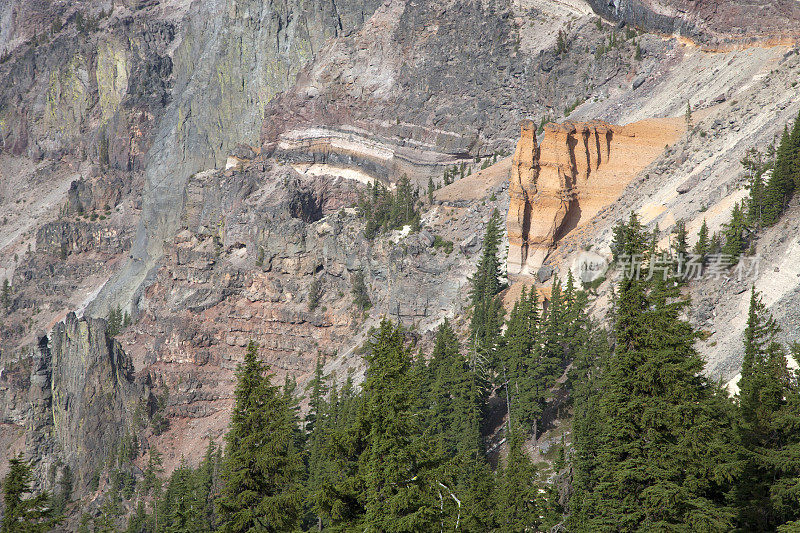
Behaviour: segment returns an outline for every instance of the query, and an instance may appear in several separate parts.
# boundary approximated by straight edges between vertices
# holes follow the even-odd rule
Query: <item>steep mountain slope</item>
[[[24,449],[37,459],[37,478],[44,487],[55,486],[50,464],[69,464],[84,485],[95,472],[75,450],[86,446],[105,457],[129,429],[142,434],[142,450],[154,445],[164,452],[168,471],[184,457],[195,463],[210,439],[220,440],[230,415],[235,367],[249,338],[261,343],[261,355],[278,374],[306,382],[319,355],[339,380],[364,371],[358,349],[369,327],[385,314],[417,330],[421,347],[430,344],[432,329],[447,315],[463,330],[467,279],[474,267],[483,229],[492,211],[508,212],[512,152],[525,118],[544,145],[555,146],[558,130],[547,121],[605,121],[625,131],[637,120],[670,126],[640,137],[648,156],[607,177],[609,194],[547,248],[545,264],[564,274],[584,247],[607,255],[612,226],[632,209],[666,242],[677,219],[686,219],[692,236],[705,218],[713,231],[720,228],[746,182],[738,161],[750,147],[765,148],[800,109],[796,85],[800,62],[794,42],[798,26],[797,2],[578,1],[387,0],[175,2],[6,2],[0,14],[1,77],[11,81],[0,88],[0,278],[12,281],[11,303],[0,312],[0,387],[6,399],[0,436],[9,454]],[[798,338],[799,252],[796,205],[781,224],[764,233],[756,248],[763,254],[760,273],[746,280],[708,280],[692,285],[692,319],[711,334],[701,347],[714,377],[731,378],[739,371],[737,351],[749,283],[754,281],[791,340]],[[404,174],[423,187],[455,164],[472,173],[435,192],[433,205],[424,202],[421,232],[394,231],[366,240],[363,220],[351,209],[367,182],[394,183]],[[113,383],[110,418],[95,418],[97,431],[114,430],[97,440],[75,424],[75,415],[89,411],[81,389],[88,382]],[[134,321],[111,341],[102,321],[80,319],[69,312],[104,318],[119,305]],[[351,292],[357,273],[364,273],[373,307],[356,310]],[[84,354],[84,371],[60,380],[56,362]],[[608,282],[595,305],[596,316],[604,316]],[[323,288],[319,306],[308,305],[316,282]],[[687,102],[693,108],[691,128],[683,132]],[[145,398],[146,408],[137,414],[131,398]]]

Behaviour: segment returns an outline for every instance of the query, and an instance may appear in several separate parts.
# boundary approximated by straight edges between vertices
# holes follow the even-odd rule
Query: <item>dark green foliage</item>
[[[557,37],[556,50],[556,54],[559,55],[566,53],[568,49],[568,45],[565,33],[559,29]]]
[[[433,245],[434,249],[442,249],[445,253],[449,255],[453,251],[454,245],[452,241],[446,240],[439,235],[435,235]]]
[[[367,311],[372,305],[369,295],[369,291],[366,284],[364,272],[361,270],[357,270],[352,276],[352,287],[351,291],[353,298],[353,304],[362,311]]]
[[[411,378],[411,355],[405,344],[402,330],[385,319],[369,341],[367,360],[368,367],[362,391],[363,401],[359,416],[359,425],[364,437],[364,450],[360,458],[359,477],[365,490],[363,526],[365,531],[421,531],[433,529],[439,518],[435,497],[434,480],[429,477],[430,469],[425,467],[431,459],[422,426],[412,410],[414,386]]]
[[[332,385],[328,401],[324,403],[317,415],[313,432],[309,437],[308,459],[309,467],[307,497],[313,514],[319,518],[318,522],[331,527],[337,531],[346,530],[348,524],[358,523],[364,514],[362,483],[358,477],[359,459],[364,447],[363,434],[360,430],[358,419],[362,398],[356,395],[351,381],[349,377],[340,391]]]
[[[419,199],[419,190],[413,186],[407,176],[403,176],[397,183],[394,193],[379,182],[369,185],[367,193],[361,196],[358,203],[358,211],[360,216],[366,220],[365,235],[368,239],[372,239],[381,232],[396,229],[402,229],[406,224],[411,226],[412,231],[418,231],[420,227],[420,214],[417,206]]]
[[[750,178],[749,188],[750,192],[749,198],[746,205],[747,209],[747,222],[749,226],[756,228],[763,226],[765,190],[764,174],[773,167],[774,161],[765,154],[753,148],[752,147],[741,161],[742,166],[747,172]]]
[[[541,377],[541,351],[537,342],[539,324],[538,309],[539,305],[536,292],[533,288],[528,294],[524,288],[509,316],[506,331],[503,337],[502,360],[502,376],[507,386],[509,403],[507,407],[511,423],[525,426],[529,432],[541,414],[546,384],[537,378]]]
[[[122,330],[124,322],[123,314],[120,307],[118,306],[110,310],[107,322],[107,334],[111,337],[117,336]]]
[[[771,531],[791,521],[800,521],[800,387],[797,374],[788,369],[784,347],[776,342],[778,327],[753,287],[751,295],[747,327],[744,333],[744,351],[741,378],[739,382],[739,421],[738,430],[742,445],[740,456],[743,467],[740,481],[736,484],[735,496],[739,512],[740,528],[744,531]]]
[[[709,232],[706,220],[704,219],[698,234],[698,239],[693,250],[696,255],[700,258],[701,262],[705,262],[707,256],[710,252]]]
[[[575,290],[574,280],[570,271],[564,289],[558,278],[554,278],[549,304],[543,316],[539,318],[539,303],[536,291],[532,288],[529,292],[523,289],[509,316],[501,344],[501,364],[499,372],[507,387],[508,409],[511,426],[523,429],[526,434],[538,435],[538,425],[546,403],[556,382],[584,345],[588,328],[588,321],[585,312],[587,294]]]
[[[237,371],[236,403],[232,414],[230,430],[226,437],[227,444],[223,462],[225,485],[217,502],[221,521],[220,532],[281,531],[291,530],[298,522],[301,503],[300,483],[302,472],[302,465],[294,438],[296,428],[284,394],[270,383],[271,376],[258,358],[257,345],[251,341],[247,349],[244,362]]]
[[[703,363],[694,348],[695,332],[681,317],[686,304],[673,282],[660,276],[648,281],[623,277],[618,286],[614,309],[614,345],[612,353],[604,360],[598,383],[581,389],[581,397],[594,408],[597,421],[587,420],[585,408],[581,406],[578,444],[589,449],[579,449],[578,497],[573,503],[575,529],[581,531],[609,530],[626,531],[729,531],[733,523],[733,510],[726,505],[725,495],[729,488],[730,470],[735,458],[730,444],[733,440],[730,403],[715,386],[702,378]],[[625,252],[642,253],[645,243],[625,239]],[[582,372],[586,372],[586,363],[581,361]]]
[[[0,291],[0,304],[7,310],[11,307],[11,287],[8,279],[3,280],[2,288]]]
[[[470,299],[472,306],[472,315],[470,325],[470,334],[472,349],[481,357],[491,362],[496,359],[496,346],[499,339],[503,318],[502,304],[497,296],[505,287],[501,279],[501,265],[499,257],[499,248],[502,236],[502,229],[499,213],[495,210],[490,219],[484,237],[482,254],[478,264],[477,270],[470,280]]]
[[[149,494],[152,490],[158,495],[161,486],[161,482],[158,476],[163,472],[163,465],[161,455],[157,448],[153,447],[150,448],[147,465],[144,475],[143,482],[143,490],[145,495]]]
[[[35,533],[48,531],[57,525],[61,518],[56,516],[50,505],[50,497],[46,491],[33,496],[31,487],[32,479],[30,468],[21,456],[9,459],[9,471],[3,481],[4,512],[0,529],[1,533]]]
[[[185,533],[211,531],[211,526],[204,515],[205,506],[200,495],[201,487],[195,471],[183,462],[180,466],[173,471],[166,485],[163,495],[158,501],[156,507],[156,532]]]
[[[322,277],[316,277],[312,282],[309,288],[308,295],[308,309],[313,312],[319,305],[322,297],[324,293],[322,283]]]
[[[150,454],[151,461],[146,472],[142,494],[146,497],[156,484],[152,505],[155,512],[148,513],[145,503],[140,501],[128,519],[127,533],[199,533],[215,531],[219,521],[215,508],[215,501],[219,495],[221,486],[220,474],[221,450],[211,441],[199,466],[194,470],[183,461],[172,473],[167,481],[163,493],[160,489],[160,481],[156,476],[156,472],[161,472],[160,463],[160,455],[155,449],[151,449]]]
[[[522,449],[523,440],[521,431],[511,431],[509,439],[510,443],[508,456],[500,480],[498,492],[498,531],[505,533],[515,533],[527,531],[538,531],[541,524],[541,513],[538,490],[538,486],[535,481],[536,470],[529,458]]]
[[[647,244],[650,240],[648,234],[641,225],[635,212],[631,212],[628,222],[620,221],[613,229],[613,237],[611,245],[612,257],[612,261],[616,262],[623,257],[627,257],[629,261],[632,256],[644,254],[647,249]]]
[[[64,468],[58,483],[58,492],[53,496],[52,505],[54,512],[58,515],[63,515],[72,498],[74,480],[71,468],[67,464]]]
[[[461,354],[458,340],[448,320],[445,320],[438,329],[431,359],[428,365],[426,374],[430,382],[427,393],[429,398],[427,426],[435,433],[445,453],[452,457],[461,452],[473,457],[482,456],[483,443],[480,428],[483,406],[487,392],[486,385],[474,369],[470,367],[468,360]]]
[[[795,191],[800,185],[800,116],[790,129],[785,126],[777,151],[772,174],[764,186],[763,194],[760,204],[760,218],[763,226],[775,225],[786,208]]]
[[[731,219],[728,223],[724,225],[724,236],[725,242],[722,248],[722,253],[731,257],[734,263],[738,260],[739,256],[746,251],[748,245],[749,229],[746,224],[746,216],[743,204],[736,203],[731,215]]]
[[[674,256],[686,258],[688,254],[688,233],[687,233],[685,221],[681,219],[677,221],[673,230],[674,238],[672,242],[672,251]]]

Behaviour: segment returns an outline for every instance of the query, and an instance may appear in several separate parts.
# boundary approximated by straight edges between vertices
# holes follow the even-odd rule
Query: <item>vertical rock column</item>
[[[531,211],[530,199],[536,192],[536,184],[538,175],[539,151],[535,132],[536,126],[532,121],[526,120],[521,123],[521,135],[516,148],[512,163],[509,191],[510,197],[510,204],[507,222],[509,244],[508,259],[508,272],[513,273],[520,273],[526,265],[528,252],[527,237],[530,225]]]

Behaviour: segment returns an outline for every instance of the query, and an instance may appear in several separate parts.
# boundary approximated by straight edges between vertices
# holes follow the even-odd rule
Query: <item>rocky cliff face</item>
[[[64,322],[56,326],[50,337],[41,337],[35,348],[14,361],[6,361],[0,380],[0,393],[3,397],[1,417],[4,425],[24,428],[24,435],[10,446],[25,451],[26,456],[34,459],[39,483],[46,488],[53,487],[67,465],[71,469],[78,492],[85,491],[92,477],[101,473],[109,455],[115,453],[124,433],[141,430],[134,425],[134,412],[146,420],[153,408],[153,398],[150,392],[148,377],[135,378],[130,358],[125,355],[119,343],[107,335],[105,320],[79,319],[71,312]]]
[[[152,276],[163,253],[163,242],[172,238],[179,225],[187,179],[197,172],[223,165],[237,143],[256,145],[265,106],[274,96],[290,87],[299,68],[313,58],[327,40],[354,31],[375,8],[376,0],[292,2],[245,0],[232,3],[220,1],[193,3],[181,23],[172,57],[173,69],[171,99],[155,126],[157,133],[146,165],[143,198],[143,213],[148,222],[140,227],[132,252],[132,259],[113,277],[91,305],[88,312],[101,315],[116,304],[129,305],[135,294],[139,294],[146,276]]]
[[[209,438],[219,441],[231,409],[235,367],[249,338],[261,343],[261,357],[279,374],[307,378],[319,354],[339,380],[364,369],[356,349],[369,327],[385,314],[417,330],[422,347],[444,315],[463,328],[467,279],[473,269],[484,225],[494,207],[508,214],[509,272],[533,272],[541,263],[563,271],[586,246],[605,254],[612,225],[633,210],[666,242],[677,218],[685,218],[693,235],[704,218],[718,231],[734,202],[745,195],[739,161],[753,144],[764,148],[798,109],[795,84],[800,68],[797,51],[785,46],[737,48],[791,39],[797,25],[793,0],[739,2],[650,0],[589,1],[604,23],[581,1],[375,0],[41,2],[0,2],[0,79],[11,80],[0,88],[0,280],[12,280],[11,305],[0,309],[1,446],[38,458],[37,476],[47,485],[52,464],[72,464],[83,481],[94,472],[80,454],[102,458],[125,427],[142,398],[151,403],[149,388],[169,391],[163,414],[170,426],[161,436],[143,429],[143,439],[165,452],[167,471],[184,457],[195,463]],[[445,166],[505,152],[517,144],[515,156],[436,191],[418,233],[393,232],[370,241],[363,237],[363,221],[351,209],[363,183],[377,178],[389,184],[405,172],[426,183],[429,174],[438,182]],[[714,376],[731,378],[737,371],[745,282],[696,285],[693,320],[712,335],[702,347]],[[758,243],[770,262],[757,281],[772,309],[796,337],[800,279],[795,208],[788,220]],[[104,316],[119,303],[137,316],[113,342],[101,334],[101,323],[68,315]],[[364,272],[373,306],[366,314],[352,306],[352,276]],[[308,296],[315,279],[324,289],[319,307],[310,310]],[[683,132],[687,101],[695,111],[693,130]],[[621,22],[660,34],[646,35],[607,21]],[[92,432],[110,436],[87,436],[80,415],[89,417]],[[606,285],[594,310],[602,318]],[[99,411],[98,398],[107,398],[110,412]]]
[[[800,7],[795,0],[757,0],[745,2],[731,2],[724,0],[697,0],[586,0],[594,11],[606,18],[666,35],[679,35],[695,41],[708,48],[721,48],[759,44],[787,44],[795,42],[800,38]]]
[[[507,220],[509,245],[508,268],[510,273],[535,273],[562,237],[584,224],[602,209],[615,201],[628,183],[662,151],[664,146],[674,141],[680,133],[681,127],[673,121],[649,121],[622,126],[615,126],[601,121],[584,123],[570,122],[546,124],[542,144],[537,144],[533,122],[526,121],[521,124],[521,134],[512,163],[510,179],[510,205]]]
[[[262,355],[280,380],[287,374],[303,381],[308,378],[318,356],[326,361],[326,370],[341,380],[352,374],[358,382],[364,366],[355,350],[383,315],[415,328],[425,344],[443,315],[458,316],[469,273],[479,250],[479,236],[494,206],[478,203],[461,208],[440,206],[426,216],[425,228],[420,233],[395,232],[370,241],[363,236],[364,222],[351,208],[364,184],[336,176],[299,174],[289,166],[255,161],[228,170],[201,173],[188,180],[185,215],[153,283],[141,294],[139,319],[118,337],[140,372],[152,372],[156,390],[166,387],[170,394],[165,414],[171,422],[169,431],[153,440],[166,455],[168,469],[177,464],[182,455],[191,460],[199,459],[209,438],[219,441],[227,425],[235,382],[233,373],[250,339],[259,343]],[[364,273],[372,306],[367,312],[353,307],[352,282],[357,272]],[[322,294],[317,307],[309,306],[309,294],[314,281],[320,285]],[[455,243],[450,254],[434,246],[434,235]],[[498,182],[484,194],[502,196],[504,183]]]
[[[153,406],[147,375],[136,381],[131,361],[118,342],[108,336],[105,321],[93,319],[78,319],[71,313],[64,322],[56,326],[51,335],[49,378],[52,392],[50,411],[53,438],[61,459],[70,466],[80,487],[85,487],[94,473],[100,472],[109,455],[117,452],[123,434],[141,430],[134,425],[134,413],[139,409],[139,416],[147,419]]]

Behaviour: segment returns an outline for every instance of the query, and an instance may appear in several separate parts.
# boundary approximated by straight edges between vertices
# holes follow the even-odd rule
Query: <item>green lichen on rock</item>
[[[116,112],[128,89],[128,80],[130,73],[130,66],[127,51],[118,41],[108,40],[99,43],[97,49],[97,61],[96,74],[99,99],[103,123],[107,122]]]
[[[60,71],[51,71],[45,109],[45,124],[50,131],[65,137],[77,136],[80,132],[81,125],[87,116],[90,102],[89,87],[89,69],[85,58],[79,54],[75,54],[70,60]]]

